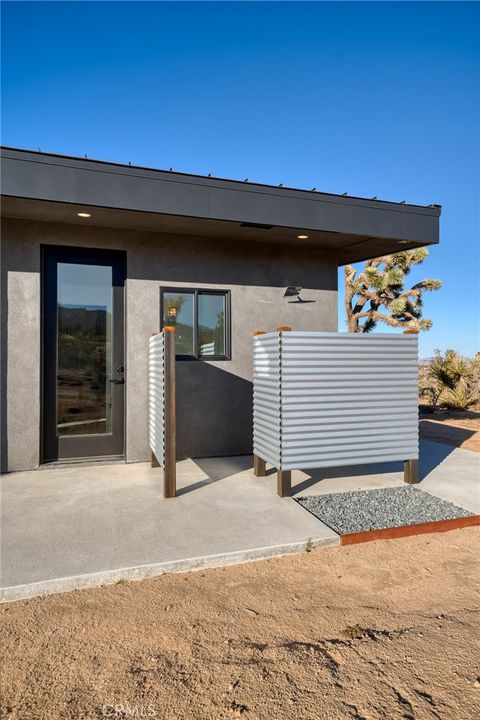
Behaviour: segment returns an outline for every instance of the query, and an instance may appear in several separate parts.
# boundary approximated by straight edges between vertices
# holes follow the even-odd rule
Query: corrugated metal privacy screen
[[[163,465],[164,461],[165,443],[165,346],[164,333],[163,332],[150,337],[149,344],[149,440],[150,448],[160,464]]]
[[[254,338],[254,453],[281,470],[342,466],[418,458],[418,335],[375,334],[371,335],[342,333],[286,331],[259,335]]]

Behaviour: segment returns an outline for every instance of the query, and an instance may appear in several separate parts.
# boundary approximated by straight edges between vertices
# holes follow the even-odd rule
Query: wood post
[[[413,459],[404,461],[404,482],[410,484],[414,484],[419,482],[419,463],[418,459]]]
[[[259,477],[266,477],[266,461],[261,458],[255,454],[253,455],[254,462],[254,476]]]
[[[289,497],[291,494],[291,471],[279,470],[277,472],[277,494],[281,497]]]
[[[163,481],[163,496],[168,499],[176,496],[176,429],[175,406],[175,329],[171,327],[164,327],[164,337],[165,389],[165,439],[164,458]]]
[[[292,328],[289,326],[280,326],[276,328],[276,331],[292,331]]]

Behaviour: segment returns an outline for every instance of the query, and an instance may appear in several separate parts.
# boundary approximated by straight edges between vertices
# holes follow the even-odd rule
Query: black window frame
[[[230,290],[195,287],[170,286],[166,287],[161,286],[160,301],[161,329],[169,324],[164,319],[164,293],[185,293],[193,294],[193,326],[194,354],[190,355],[180,354],[176,354],[176,360],[215,361],[227,361],[231,360],[231,292]],[[224,297],[225,307],[225,353],[220,355],[199,355],[198,328],[198,295],[218,295]]]

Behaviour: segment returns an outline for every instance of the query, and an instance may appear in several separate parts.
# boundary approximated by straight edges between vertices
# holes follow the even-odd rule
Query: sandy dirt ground
[[[480,553],[480,533],[476,527],[453,532],[351,546],[320,549],[312,552],[230,567],[163,577],[11,603],[2,606],[2,716],[24,720],[53,720],[57,718],[154,717],[164,720],[213,720],[241,716],[249,720],[297,719],[400,720],[479,718],[480,705],[478,560]]]
[[[467,411],[437,411],[431,415],[421,415],[420,424],[420,437],[438,442],[442,442],[457,447],[478,452],[480,452],[480,412],[477,410],[469,410]]]

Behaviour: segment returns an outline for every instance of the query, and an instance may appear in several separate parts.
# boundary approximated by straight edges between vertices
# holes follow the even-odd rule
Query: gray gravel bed
[[[305,496],[296,498],[297,502],[340,535],[357,532],[418,524],[427,522],[471,516],[473,513],[421,490],[409,486],[392,488],[338,493],[316,496]]]

